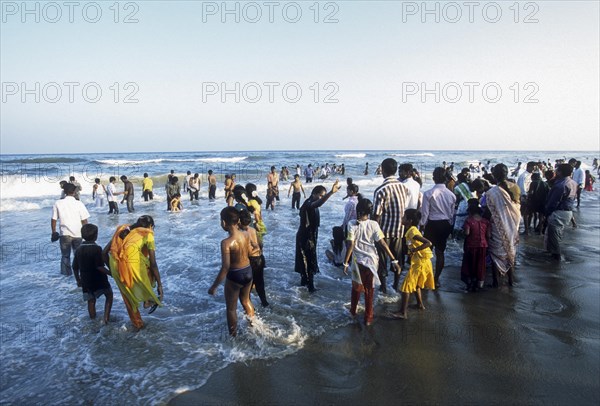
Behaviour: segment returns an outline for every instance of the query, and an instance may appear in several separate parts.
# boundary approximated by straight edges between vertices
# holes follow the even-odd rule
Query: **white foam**
[[[1,196],[2,200],[28,197],[37,198],[44,196],[53,196],[60,197],[61,192],[59,184],[60,180],[68,180],[68,176],[62,179],[54,178],[47,178],[28,176],[11,175],[3,177],[0,186]],[[82,187],[87,189],[88,185],[81,183]],[[89,185],[89,192],[91,195],[91,185]]]
[[[42,207],[40,204],[22,201],[9,199],[2,199],[0,202],[0,212],[15,211],[21,211],[38,210]]]
[[[114,166],[123,165],[149,164],[150,163],[160,163],[165,161],[167,160],[162,158],[160,159],[136,160],[113,159],[105,160],[98,160],[97,162],[102,164]]]
[[[200,158],[196,160],[200,162],[217,163],[221,162],[226,163],[234,163],[243,161],[247,159],[249,157],[246,156],[242,157],[222,157],[204,158]]]
[[[404,154],[398,153],[394,154],[390,154],[393,156],[400,157],[420,157],[418,156],[425,157],[432,157],[436,156],[432,153],[406,153]]]
[[[171,158],[163,158],[140,160],[113,159],[103,160],[97,160],[98,163],[111,166],[130,165],[155,164],[168,162],[181,163],[189,162],[226,163],[235,163],[243,161],[247,159],[247,156],[240,156],[236,157],[218,157],[196,158],[179,159]]]
[[[342,158],[365,158],[367,154],[363,153],[353,153],[351,154],[336,154],[335,157]]]

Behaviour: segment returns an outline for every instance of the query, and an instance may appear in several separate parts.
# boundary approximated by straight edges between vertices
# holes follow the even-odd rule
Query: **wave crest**
[[[340,158],[365,158],[367,154],[363,153],[351,153],[349,154],[336,154],[335,157]]]

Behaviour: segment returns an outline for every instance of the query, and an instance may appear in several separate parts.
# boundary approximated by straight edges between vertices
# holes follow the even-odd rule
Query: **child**
[[[290,187],[288,191],[288,198],[289,196],[291,191],[294,190],[292,197],[292,209],[296,208],[297,209],[301,208],[300,207],[300,193],[301,191],[304,196],[305,199],[306,197],[305,192],[302,184],[300,180],[300,176],[296,174],[295,176],[294,174],[294,180],[290,185]]]
[[[249,226],[253,220],[248,210],[241,210],[239,214],[240,218],[240,229],[247,234],[250,240],[251,248],[249,255],[250,264],[252,269],[253,284],[260,299],[263,307],[269,306],[266,296],[264,285],[264,277],[265,259],[260,247],[256,230]]]
[[[326,255],[330,262],[332,262],[336,267],[340,267],[345,261],[346,252],[346,248],[344,244],[345,237],[345,233],[342,227],[337,226],[332,228],[332,235],[333,237],[330,241],[331,246],[332,250],[326,250]]]
[[[82,237],[84,241],[75,252],[72,268],[77,282],[77,286],[82,288],[84,301],[88,301],[88,310],[90,319],[95,319],[96,315],[96,299],[103,295],[105,296],[104,323],[108,324],[113,298],[113,293],[109,282],[107,276],[111,274],[109,270],[105,268],[102,256],[102,248],[95,243],[98,233],[98,227],[93,224],[84,224],[81,229]]]
[[[587,191],[593,191],[593,185],[595,182],[595,177],[593,176],[589,170],[585,170],[585,185],[584,190]]]
[[[465,237],[463,258],[461,270],[461,279],[466,285],[467,290],[474,291],[483,288],[485,278],[486,266],[486,253],[488,245],[488,241],[491,236],[491,223],[486,219],[481,217],[481,210],[477,199],[469,199],[467,211],[468,217],[464,224],[463,228]]]
[[[262,249],[263,236],[266,234],[267,230],[265,225],[262,219],[261,210],[262,201],[258,195],[256,185],[249,183],[245,187],[246,191],[246,195],[248,199],[247,203],[248,209],[254,216],[254,221],[253,226],[257,232],[259,243]]]
[[[224,292],[227,312],[227,322],[230,336],[237,336],[237,302],[239,298],[246,313],[250,319],[254,316],[254,309],[250,300],[250,293],[252,286],[252,270],[249,260],[249,255],[251,251],[250,241],[247,235],[240,231],[239,227],[239,212],[233,207],[226,207],[220,212],[221,223],[221,227],[229,233],[228,237],[221,242],[221,248],[222,264],[221,269],[208,291],[209,295],[214,295],[219,284],[226,279]]]
[[[171,200],[170,204],[172,213],[173,212],[177,212],[181,211],[182,207],[181,200],[181,194],[177,193],[176,193]]]
[[[364,199],[357,204],[357,220],[353,220],[348,224],[347,237],[347,250],[345,258],[343,271],[346,276],[350,266],[349,261],[352,256],[352,286],[350,314],[356,317],[356,311],[361,291],[365,292],[365,314],[364,319],[366,325],[371,325],[373,320],[373,302],[375,285],[380,284],[377,272],[379,259],[377,251],[376,244],[390,257],[392,264],[399,274],[401,271],[398,261],[393,255],[385,241],[383,232],[377,222],[369,219],[372,209],[372,204],[370,200]]]
[[[415,209],[407,209],[404,214],[402,221],[403,225],[408,228],[405,235],[410,261],[410,268],[401,288],[402,295],[401,308],[399,313],[392,313],[392,317],[406,319],[408,303],[410,293],[414,293],[417,300],[418,309],[425,310],[421,295],[421,288],[435,289],[435,285],[431,259],[433,255],[431,249],[432,243],[421,235],[417,227],[421,218],[420,212]]]

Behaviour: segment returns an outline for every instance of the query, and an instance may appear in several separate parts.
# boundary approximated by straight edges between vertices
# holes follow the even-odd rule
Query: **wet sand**
[[[170,401],[171,405],[267,405],[344,404],[348,405],[437,404],[509,404],[596,405],[600,403],[600,208],[597,199],[582,204],[582,209],[576,213],[579,228],[565,230],[565,262],[552,262],[542,248],[542,239],[538,236],[522,237],[516,286],[465,294],[459,278],[459,266],[447,266],[442,277],[443,286],[437,291],[424,293],[427,310],[409,309],[409,320],[389,320],[381,316],[388,310],[397,310],[397,303],[376,306],[375,324],[366,328],[362,322],[328,332],[312,340],[299,352],[283,359],[234,364],[216,373],[201,388],[181,394]],[[316,293],[326,295],[325,290]]]

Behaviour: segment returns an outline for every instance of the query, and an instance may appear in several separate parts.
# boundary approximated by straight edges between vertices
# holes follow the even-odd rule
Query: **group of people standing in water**
[[[372,201],[363,197],[350,177],[347,181],[343,223],[333,230],[332,250],[328,250],[327,257],[346,274],[350,272],[352,284],[350,313],[355,317],[361,292],[365,297],[365,324],[373,323],[373,304],[376,286],[384,295],[388,289],[388,275],[393,274],[392,288],[402,294],[399,310],[388,314],[391,318],[406,318],[410,294],[414,294],[418,308],[425,309],[421,290],[439,288],[445,263],[444,253],[450,236],[464,240],[461,278],[469,291],[483,290],[487,264],[492,263],[492,285],[497,287],[505,277],[512,286],[520,224],[525,234],[534,231],[545,235],[545,246],[555,260],[560,260],[564,227],[574,223],[572,210],[579,207],[581,189],[589,190],[580,178],[581,162],[574,159],[551,167],[530,161],[515,179],[511,179],[508,167],[501,163],[491,166],[475,179],[471,179],[472,168],[464,168],[455,177],[453,167],[436,167],[432,174],[435,186],[421,193],[422,182],[419,174],[410,163],[399,165],[393,158],[387,158],[378,166],[384,182],[375,189]],[[62,256],[60,272],[69,276],[72,270],[87,302],[90,318],[96,318],[95,300],[104,294],[106,298],[104,321],[108,322],[112,304],[112,292],[107,276],[112,276],[120,291],[132,323],[137,330],[144,326],[139,310],[141,305],[152,313],[163,301],[163,290],[155,254],[153,217],[140,216],[134,224],[119,226],[104,249],[95,244],[98,228],[88,222],[89,214],[83,204],[75,198],[76,186],[68,182],[63,187],[65,197],[55,203],[52,218],[52,241],[60,239]],[[229,235],[221,243],[222,266],[208,292],[212,296],[224,279],[228,329],[231,335],[237,335],[237,303],[239,299],[248,317],[255,315],[249,293],[254,285],[263,307],[269,306],[265,290],[264,271],[263,238],[267,231],[262,215],[262,202],[255,184],[236,185],[234,174],[225,180],[226,207],[220,212],[220,225]],[[317,246],[320,223],[319,209],[342,187],[336,180],[328,191],[323,185],[315,186],[307,198],[297,173],[288,192],[293,191],[292,207],[299,210],[299,225],[296,237],[295,271],[300,274],[300,284],[312,292],[316,291],[314,277],[319,271]],[[267,208],[274,209],[279,196],[279,176],[273,166],[267,177]],[[193,201],[198,198],[200,186],[199,176],[188,173],[185,190]],[[170,174],[166,193],[176,199],[182,194],[168,186],[178,184],[177,176]],[[144,199],[152,199],[152,185],[144,174]],[[217,178],[209,171],[209,195],[214,199]],[[126,202],[134,193],[126,187],[122,193]],[[167,199],[168,209],[174,211],[176,201]],[[104,192],[95,181],[94,194]],[[307,199],[300,206],[300,193]],[[76,251],[71,267],[71,251]],[[403,267],[408,269],[402,281]],[[55,231],[59,222],[61,233]]]

